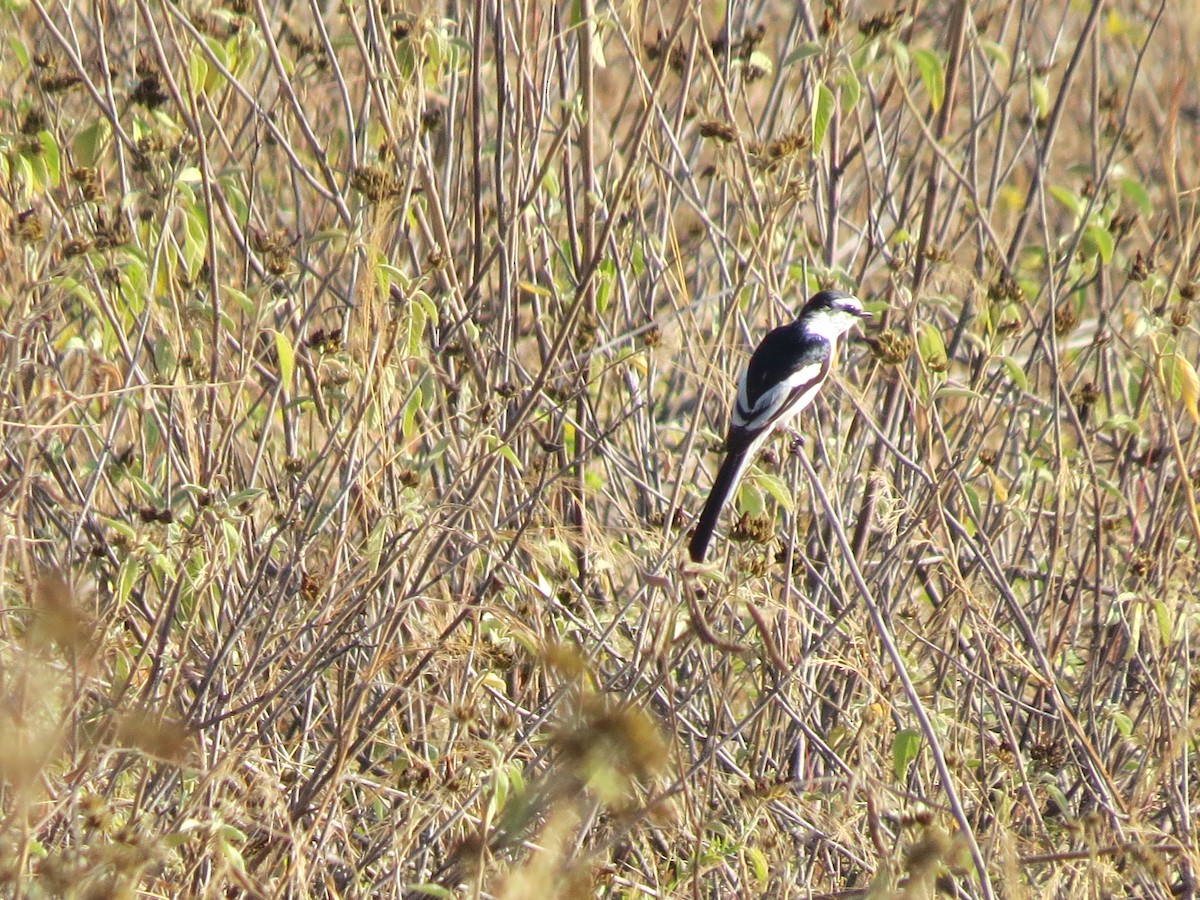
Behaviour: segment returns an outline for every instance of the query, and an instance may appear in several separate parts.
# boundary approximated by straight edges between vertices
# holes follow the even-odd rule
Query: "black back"
[[[768,333],[753,353],[747,367],[746,378],[746,392],[749,405],[753,409],[764,392],[784,380],[794,372],[807,366],[820,364],[830,357],[830,346],[827,340],[806,334],[799,321],[778,327]],[[822,293],[805,305],[806,311]]]

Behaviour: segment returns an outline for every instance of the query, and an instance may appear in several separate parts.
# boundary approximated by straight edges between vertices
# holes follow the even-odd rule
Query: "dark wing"
[[[828,373],[831,356],[829,341],[808,336],[795,323],[772,330],[763,340],[753,354],[741,379],[732,413],[729,436],[730,450],[747,443],[786,414],[797,412],[810,402]]]
[[[752,355],[745,373],[745,399],[752,410],[766,392],[799,370],[811,365],[820,365],[828,359],[830,352],[828,341],[806,335],[795,322],[772,330],[763,339]]]

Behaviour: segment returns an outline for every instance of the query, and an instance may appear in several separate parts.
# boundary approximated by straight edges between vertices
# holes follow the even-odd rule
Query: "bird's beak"
[[[873,319],[873,315],[869,312],[864,309],[858,315],[861,320],[865,322],[869,322]]]

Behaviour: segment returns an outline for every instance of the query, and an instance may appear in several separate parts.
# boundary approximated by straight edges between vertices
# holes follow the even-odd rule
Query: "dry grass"
[[[926,897],[1149,897],[1196,894],[1197,487],[1200,477],[1194,302],[1200,289],[1199,118],[1193,74],[1200,29],[1183,4],[1131,2],[729,4],[727,23],[688,4],[287,5],[6,0],[0,112],[0,564],[4,588],[0,635],[0,882],[16,896]],[[801,421],[803,448],[781,436],[752,470],[708,569],[683,565],[682,543],[716,463],[731,387],[749,347],[818,285],[853,286],[883,320],[847,349],[835,380]]]

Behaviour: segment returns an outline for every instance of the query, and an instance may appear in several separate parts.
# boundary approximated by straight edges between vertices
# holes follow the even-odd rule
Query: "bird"
[[[836,351],[837,339],[858,323],[872,318],[858,298],[838,290],[822,290],[809,298],[794,321],[771,330],[755,349],[739,381],[725,441],[725,457],[713,483],[689,544],[689,555],[696,564],[704,561],[720,513],[736,489],[747,466],[766,439],[775,429],[788,422],[812,402],[827,378]]]

